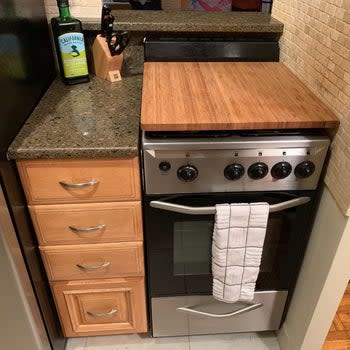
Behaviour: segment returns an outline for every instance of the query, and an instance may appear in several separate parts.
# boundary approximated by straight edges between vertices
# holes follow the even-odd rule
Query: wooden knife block
[[[96,75],[113,83],[121,80],[121,70],[123,62],[123,53],[119,55],[113,56],[110,53],[107,42],[106,43],[106,38],[101,36],[102,35],[97,35],[94,42],[92,46],[93,62],[93,70]]]

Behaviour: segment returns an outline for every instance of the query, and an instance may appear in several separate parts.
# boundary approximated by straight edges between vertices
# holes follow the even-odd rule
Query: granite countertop
[[[142,73],[126,76],[123,80],[114,84],[94,76],[89,83],[72,86],[65,86],[59,78],[54,81],[9,148],[8,159],[24,159],[77,158],[126,157],[138,155],[139,127],[140,106],[142,83]]]
[[[142,77],[143,71],[143,50],[142,46],[129,47],[125,50],[123,80],[114,84],[94,76],[89,83],[71,86],[64,85],[59,78],[54,81],[46,93],[8,149],[8,159],[96,158],[127,157],[138,155],[139,147],[139,124],[141,104]],[[264,13],[214,13],[151,11],[123,11],[114,12],[116,19],[114,28],[137,32],[202,32],[225,33],[270,33],[280,36],[283,30],[283,24]],[[100,19],[90,20],[83,21],[84,30],[100,30]]]
[[[281,35],[283,31],[283,24],[266,13],[250,12],[218,12],[214,13],[206,12],[182,11],[142,11],[120,10],[112,12],[115,17],[114,29],[143,32],[204,32],[227,33],[276,33]],[[84,30],[100,30],[100,19],[87,19],[83,20],[83,26]]]

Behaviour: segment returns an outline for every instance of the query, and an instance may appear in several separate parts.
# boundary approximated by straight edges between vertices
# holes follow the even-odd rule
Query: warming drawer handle
[[[98,184],[99,184],[99,180],[93,179],[91,180],[86,182],[80,183],[68,183],[65,181],[59,181],[59,184],[63,187],[67,189],[77,189],[89,187],[94,186]]]
[[[77,267],[83,270],[88,271],[98,270],[100,269],[107,268],[110,264],[111,263],[107,261],[99,265],[90,265],[80,264],[76,264]]]
[[[262,307],[264,303],[256,303],[254,304],[250,304],[247,306],[230,313],[220,314],[215,314],[201,311],[195,310],[190,307],[181,307],[177,308],[177,311],[187,313],[191,315],[196,315],[209,317],[214,318],[226,318],[236,316]]]
[[[151,201],[150,204],[151,207],[155,208],[169,211],[183,214],[196,215],[211,215],[216,213],[215,207],[193,207],[182,205],[161,201]],[[286,201],[276,204],[270,205],[269,212],[272,213],[284,210],[302,205],[309,202],[312,199],[309,197],[300,197]]]
[[[89,311],[87,311],[87,314],[90,316],[97,318],[102,317],[106,317],[115,315],[118,311],[117,309],[113,309],[108,312],[104,313],[97,313]]]
[[[82,233],[90,233],[98,231],[101,231],[106,228],[106,226],[105,224],[101,224],[99,225],[90,227],[82,228],[84,227],[79,227],[72,225],[68,226],[70,230],[77,234]]]

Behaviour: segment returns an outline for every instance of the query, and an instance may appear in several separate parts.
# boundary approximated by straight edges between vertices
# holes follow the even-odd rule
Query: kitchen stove
[[[167,336],[277,330],[284,320],[303,259],[317,206],[318,186],[329,145],[329,138],[320,130],[307,129],[303,130],[273,130],[162,132],[143,132],[142,137],[143,198],[144,229],[145,237],[150,318],[152,334],[156,337]],[[248,304],[243,302],[230,304],[216,301],[212,295],[211,250],[216,203],[247,203],[268,202],[270,209],[260,268],[253,302]],[[177,38],[158,36],[144,38],[145,62],[160,61],[220,61],[275,62],[280,60],[278,41],[255,38],[231,38],[197,37],[193,34]]]
[[[250,131],[178,132],[144,132],[142,136],[142,154],[145,236],[147,259],[150,319],[153,336],[163,336],[277,330],[283,321],[292,295],[309,237],[317,204],[317,190],[329,144],[329,138],[320,130],[280,130]],[[216,203],[245,203],[267,202],[271,205],[261,264],[253,304],[239,303],[228,304],[214,300],[212,296],[211,245]]]

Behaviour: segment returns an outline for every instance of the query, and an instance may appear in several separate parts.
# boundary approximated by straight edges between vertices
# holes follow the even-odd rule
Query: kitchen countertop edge
[[[117,12],[113,12],[116,18],[114,28],[138,32],[201,32],[224,33],[276,33],[281,35],[283,32],[284,25],[269,14],[263,13],[234,12],[226,13],[191,13],[191,11],[134,11],[125,10]],[[93,31],[100,30],[100,18],[82,18],[83,30],[89,30]]]
[[[113,84],[97,77],[92,77],[90,82],[73,86],[67,86],[62,83],[59,77],[55,79],[19,132],[8,149],[7,156],[9,160],[32,159],[89,159],[134,157],[139,155],[139,125],[142,79],[142,75],[137,74],[133,76],[126,77],[120,82]]]

